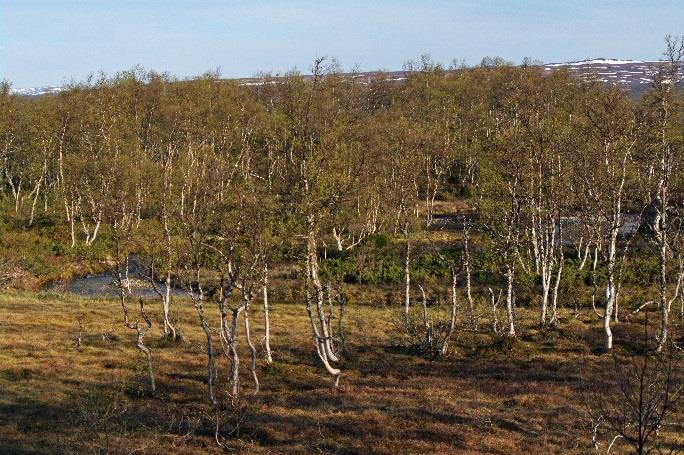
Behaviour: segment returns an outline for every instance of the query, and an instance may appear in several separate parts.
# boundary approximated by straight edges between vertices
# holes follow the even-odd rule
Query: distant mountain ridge
[[[585,80],[594,79],[610,84],[614,84],[627,88],[634,96],[639,96],[648,90],[662,61],[642,61],[598,58],[572,62],[548,63],[540,66],[546,73],[563,68],[568,70],[572,74]],[[58,93],[65,88],[58,86],[46,86],[42,87],[13,89],[12,93],[22,96],[38,96]],[[241,78],[235,79],[239,85],[254,86],[273,83],[273,79],[255,78]],[[405,71],[384,72],[383,75],[391,80],[398,81],[405,80],[407,75]],[[352,75],[362,83],[379,74],[376,70]],[[675,83],[681,85],[684,81],[684,71],[680,71],[679,79]],[[680,68],[684,70],[684,63]]]
[[[37,96],[49,94],[53,94],[58,93],[63,90],[63,87],[57,86],[43,86],[45,87],[23,88],[15,89],[11,89],[11,93],[22,96]]]
[[[542,65],[546,73],[561,68],[567,69],[573,75],[586,80],[593,79],[627,88],[635,96],[643,95],[649,88],[663,61],[649,61],[627,60],[609,59],[600,58],[573,62],[551,63]],[[684,80],[684,64],[680,64],[680,75],[674,83],[681,85]]]

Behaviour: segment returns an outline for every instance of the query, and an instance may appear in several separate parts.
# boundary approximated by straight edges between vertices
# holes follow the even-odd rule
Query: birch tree
[[[332,231],[331,211],[338,201],[346,197],[350,189],[355,185],[360,156],[355,145],[355,133],[360,119],[355,116],[353,109],[345,109],[350,99],[345,97],[348,82],[338,76],[339,69],[334,64],[326,67],[322,58],[314,63],[312,80],[306,81],[296,75],[292,75],[284,82],[282,94],[286,121],[288,126],[287,154],[288,180],[295,189],[287,200],[294,215],[293,222],[304,243],[302,282],[305,292],[305,301],[317,354],[323,365],[333,380],[333,385],[337,386],[341,371],[333,365],[339,360],[333,346],[332,330],[324,309],[325,289],[321,277],[319,261],[319,250],[323,233]]]
[[[592,200],[595,206],[586,208],[595,210],[593,219],[601,224],[604,268],[606,276],[605,295],[605,310],[603,315],[606,350],[612,349],[613,343],[611,321],[616,311],[620,280],[618,269],[620,257],[618,253],[620,231],[624,224],[624,203],[629,196],[627,192],[628,178],[632,169],[632,157],[639,133],[639,122],[637,114],[623,94],[616,89],[592,90],[586,100],[584,118],[585,149],[573,170],[582,180],[582,190],[587,196],[586,200]]]
[[[682,106],[674,88],[674,83],[680,79],[680,63],[684,53],[684,38],[668,36],[666,42],[665,61],[654,78],[653,87],[647,101],[654,111],[654,162],[652,166],[654,177],[654,191],[649,193],[649,199],[655,213],[649,223],[659,254],[659,292],[658,303],[661,313],[661,324],[657,350],[661,350],[667,341],[668,335],[669,316],[672,304],[678,297],[684,275],[681,266],[682,258],[672,258],[679,253],[682,218],[673,201],[673,184],[678,181],[681,164],[681,138],[677,137],[676,128],[677,113]],[[674,289],[670,285],[668,277],[671,273],[671,264],[673,259],[678,259],[680,267],[676,267]]]
[[[560,218],[563,207],[563,194],[567,187],[564,177],[565,155],[568,145],[568,137],[573,119],[573,113],[565,98],[567,97],[566,80],[551,76],[548,80],[540,81],[536,78],[521,78],[517,89],[513,96],[516,104],[516,114],[521,126],[520,136],[527,166],[521,189],[525,203],[523,212],[527,223],[526,235],[531,243],[531,258],[534,272],[539,275],[542,287],[540,309],[540,325],[546,325],[549,304],[549,300],[553,299],[552,282],[556,271],[556,283],[560,280],[562,269],[560,262],[562,246],[559,241]],[[555,310],[550,318],[556,321]]]

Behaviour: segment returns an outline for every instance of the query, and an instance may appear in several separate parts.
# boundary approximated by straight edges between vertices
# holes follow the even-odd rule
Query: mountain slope
[[[572,74],[583,79],[594,79],[610,84],[621,86],[627,89],[633,94],[638,96],[648,90],[653,80],[654,75],[658,72],[659,66],[663,62],[607,59],[600,58],[575,62],[553,63],[543,65],[544,71],[549,72],[562,68],[566,69]],[[680,76],[675,82],[680,85],[684,79],[681,69],[684,69],[684,65],[680,65]]]
[[[562,68],[566,69],[572,74],[580,78],[588,80],[598,80],[608,84],[615,84],[629,90],[633,95],[638,96],[648,90],[661,62],[655,61],[644,61],[609,59],[600,58],[573,62],[549,63],[541,66],[545,72],[551,72]],[[59,93],[63,88],[58,86],[45,86],[46,87],[12,89],[12,93],[22,96],[36,96]],[[235,79],[239,85],[253,86],[273,83],[273,80],[255,77]],[[406,79],[407,74],[403,70],[394,72],[384,73],[384,77],[398,82]],[[377,76],[378,72],[371,71],[366,73],[354,74],[352,77],[363,83]],[[679,78],[675,81],[680,86],[684,81],[684,64],[682,64]]]

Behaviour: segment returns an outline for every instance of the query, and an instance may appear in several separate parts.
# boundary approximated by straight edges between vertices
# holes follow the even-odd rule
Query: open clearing
[[[348,344],[341,366],[343,374],[338,391],[334,392],[316,357],[303,305],[274,303],[271,315],[274,364],[259,363],[260,393],[252,397],[249,373],[243,367],[241,400],[233,409],[223,394],[222,432],[225,446],[243,453],[540,453],[590,453],[590,424],[584,401],[602,379],[596,375],[610,365],[610,357],[593,353],[602,343],[599,321],[586,313],[574,319],[568,312],[559,331],[540,332],[533,328],[534,313],[521,318],[521,337],[513,343],[484,334],[460,331],[449,355],[433,362],[399,346],[394,323],[398,309],[350,306],[346,323]],[[151,453],[222,453],[214,438],[212,414],[206,403],[206,359],[192,304],[181,300],[174,306],[186,340],[180,345],[161,341],[158,324],[147,338],[153,352],[158,392],[154,397],[147,393],[143,355],[134,348],[134,333],[121,326],[117,300],[85,299],[66,295],[11,293],[0,296],[0,432],[4,453]],[[616,337],[624,347],[639,329],[638,322],[618,324]],[[261,339],[260,312],[255,307],[251,314],[254,340]],[[226,387],[228,370],[222,357],[218,377],[219,390]],[[158,322],[160,305],[151,302],[147,307]],[[681,437],[682,427],[664,429],[670,437]],[[80,317],[83,325],[82,347],[76,347]],[[240,354],[246,365],[247,351]]]

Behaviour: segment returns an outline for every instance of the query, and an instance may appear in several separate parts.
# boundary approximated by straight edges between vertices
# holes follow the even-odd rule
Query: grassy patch
[[[217,422],[226,438],[221,443],[238,453],[494,453],[507,454],[588,453],[590,445],[589,421],[579,396],[604,380],[601,372],[610,362],[609,357],[591,354],[600,343],[600,321],[585,314],[576,318],[571,312],[563,313],[564,323],[555,331],[536,329],[536,311],[520,309],[519,339],[465,330],[462,319],[448,356],[437,359],[424,358],[398,346],[393,323],[398,307],[348,306],[347,350],[340,363],[343,373],[339,390],[333,392],[314,350],[304,306],[274,301],[272,312],[273,365],[258,364],[261,392],[254,398],[246,366],[248,357],[244,341],[240,340],[242,396],[232,406],[226,395],[228,363],[221,357],[217,386],[222,405],[218,411],[206,405],[204,340],[191,304],[183,299],[175,302],[174,313],[186,339],[180,344],[161,340],[159,303],[151,301],[147,307],[156,324],[147,337],[153,352],[158,394],[147,392],[144,358],[134,345],[134,333],[122,326],[119,304],[113,300],[14,292],[0,295],[0,428],[2,453],[131,453],[223,453],[213,439]],[[641,326],[637,320],[616,326],[616,343],[628,352]],[[262,313],[255,307],[251,314],[253,338],[260,345]],[[215,307],[207,307],[212,325],[217,326]],[[80,319],[83,325],[82,345],[76,346]],[[664,437],[678,438],[668,429]]]

